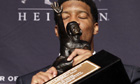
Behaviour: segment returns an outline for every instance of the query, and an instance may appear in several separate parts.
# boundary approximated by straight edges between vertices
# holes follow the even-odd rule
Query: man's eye
[[[77,18],[83,19],[87,19],[87,17],[79,17]]]
[[[65,20],[69,18],[69,14],[63,13],[62,14],[62,19]]]
[[[88,18],[87,14],[83,13],[79,15],[78,18],[83,19],[87,19]]]
[[[69,18],[69,16],[66,16],[61,18],[64,20],[65,20]]]

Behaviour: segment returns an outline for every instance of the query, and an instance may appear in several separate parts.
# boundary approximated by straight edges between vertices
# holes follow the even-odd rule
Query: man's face
[[[81,1],[71,0],[72,1],[67,1],[62,4],[63,8],[63,11],[62,16],[65,28],[66,28],[67,24],[72,21],[76,21],[79,25],[82,31],[82,34],[80,38],[82,40],[84,40],[90,43],[92,42],[93,38],[93,34],[96,34],[95,28],[98,26],[97,23],[94,23],[92,15],[90,11],[90,7],[85,3]]]

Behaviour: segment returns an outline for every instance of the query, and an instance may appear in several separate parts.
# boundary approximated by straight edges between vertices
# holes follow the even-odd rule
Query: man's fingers
[[[33,76],[31,84],[42,84],[47,81],[53,78],[53,74],[50,73],[46,71],[47,72],[40,72]]]
[[[78,56],[73,59],[73,66],[76,65],[81,62],[85,60],[91,56],[93,56],[89,53],[85,53],[83,54],[82,54]]]
[[[36,75],[34,76],[33,76],[31,84],[43,84],[45,81],[41,78]]]
[[[67,59],[67,61],[71,61],[72,59],[78,55],[81,55],[87,52],[90,52],[91,52],[91,51],[83,49],[75,49],[72,53]],[[90,54],[92,53],[88,53]]]
[[[75,49],[67,59],[67,61],[71,61],[74,57],[78,55],[81,51],[78,50],[80,49]],[[82,50],[82,49],[81,48],[81,50]]]
[[[46,71],[54,76],[52,77],[56,77],[57,75],[57,71],[55,67],[52,67]]]
[[[57,75],[57,71],[53,72],[53,77],[56,77]]]
[[[67,59],[67,61],[71,61],[77,54],[75,51],[75,49]]]
[[[73,58],[73,66],[77,64],[90,57],[91,55],[92,57],[92,52],[90,50],[80,49],[75,49],[72,53],[67,59],[67,61],[71,61]]]
[[[48,81],[52,76],[51,77],[50,73],[44,72],[39,72],[37,75],[37,76],[45,81]]]

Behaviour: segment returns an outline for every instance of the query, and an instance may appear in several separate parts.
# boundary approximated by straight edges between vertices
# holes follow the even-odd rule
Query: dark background
[[[27,0],[25,4],[21,3],[21,1],[19,0],[1,0],[0,3],[0,77],[5,77],[4,81],[0,80],[0,84],[11,84],[11,83],[15,84],[16,77],[39,69],[51,64],[55,59],[58,55],[59,51],[59,41],[54,32],[54,27],[53,12],[48,4],[44,4],[44,0]],[[95,39],[95,51],[97,52],[103,49],[121,58],[124,64],[134,65],[136,66],[140,66],[140,56],[139,58],[140,52],[139,53],[140,47],[140,28],[139,30],[140,24],[139,22],[140,18],[140,4],[139,6],[140,1],[138,0],[93,0],[96,2],[99,12],[99,25],[100,31],[99,29],[99,34],[94,37]],[[26,21],[19,21],[19,13],[26,13]],[[40,20],[38,21],[34,21],[34,12],[37,12],[41,14],[39,16]],[[50,21],[46,21],[47,17],[46,13],[49,13],[50,17],[49,16]],[[33,8],[32,10],[22,9],[22,10],[19,8]],[[39,10],[35,8],[42,8],[42,10]],[[102,15],[106,16],[106,18],[103,18]],[[52,2],[56,0],[50,0]],[[44,10],[43,8],[48,8]]]

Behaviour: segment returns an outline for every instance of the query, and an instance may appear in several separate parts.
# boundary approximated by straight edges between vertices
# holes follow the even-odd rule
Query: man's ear
[[[94,23],[94,30],[93,34],[95,35],[98,34],[99,28],[98,23]]]
[[[58,27],[59,26],[55,25],[55,33],[58,38],[59,36],[58,31]]]

